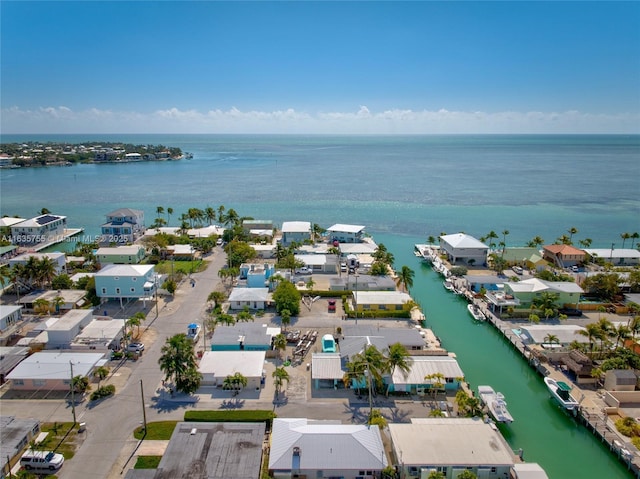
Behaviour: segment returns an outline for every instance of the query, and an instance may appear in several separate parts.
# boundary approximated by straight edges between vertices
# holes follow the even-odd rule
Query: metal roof
[[[354,233],[358,233],[364,230],[365,226],[358,225],[342,224],[335,224],[326,230],[329,232],[333,232]]]
[[[73,366],[73,376],[87,376],[95,366],[103,357],[104,353],[71,352],[49,351],[44,351],[33,354],[24,360],[11,372],[7,375],[7,379],[40,379],[49,380],[70,379],[71,370],[70,368],[72,362]]]
[[[340,353],[313,353],[311,363],[312,379],[342,379],[344,375],[341,365],[341,360]]]
[[[113,276],[119,276],[136,277],[145,276],[154,269],[154,265],[139,265],[117,264],[111,264],[104,267],[94,275],[97,277],[104,276],[110,277]]]
[[[388,465],[379,429],[362,425],[345,425],[332,422],[311,421],[305,418],[276,418],[273,422],[269,460],[269,469],[284,470],[291,470],[294,448],[300,448],[300,470],[340,470],[344,471],[363,470],[372,470],[379,471]]]
[[[488,246],[483,243],[474,237],[463,233],[453,234],[440,236],[441,240],[449,245],[454,248],[461,249],[476,249],[489,250]]]
[[[392,376],[392,380],[393,384],[429,384],[430,380],[424,378],[434,373],[440,373],[447,379],[463,378],[464,374],[456,359],[448,356],[410,356],[410,370],[406,377],[397,367]]]
[[[273,330],[264,324],[249,322],[239,322],[233,325],[220,325],[215,328],[213,336],[210,341],[211,345],[237,345],[242,337],[244,345],[270,345],[272,337]]]
[[[216,378],[225,378],[238,372],[248,378],[252,378],[261,377],[264,366],[266,351],[205,351],[198,367],[199,372],[203,374],[211,374]]]

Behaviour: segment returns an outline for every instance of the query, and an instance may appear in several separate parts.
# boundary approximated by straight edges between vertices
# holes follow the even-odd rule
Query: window
[[[130,291],[133,293],[135,293],[135,288],[133,287],[129,289],[131,290]]]
[[[136,277],[132,277],[132,281],[137,281],[138,278]],[[128,258],[131,259],[131,257]]]
[[[33,387],[42,387],[46,385],[46,380],[42,379],[36,379],[32,380]]]
[[[12,380],[13,385],[19,386],[23,386],[24,384],[24,380],[20,379],[16,379]]]
[[[115,294],[121,294],[121,292],[120,288],[116,288],[115,292],[117,293]]]
[[[387,309],[386,305],[382,304],[380,305],[379,305],[378,309],[381,310],[385,310]]]
[[[119,277],[114,277],[113,279],[117,281],[118,279],[119,281]]]
[[[106,294],[106,288],[103,287],[102,289],[102,293],[103,295]]]

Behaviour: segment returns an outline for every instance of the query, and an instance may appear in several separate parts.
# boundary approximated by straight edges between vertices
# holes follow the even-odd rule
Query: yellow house
[[[412,299],[409,294],[403,292],[393,291],[353,291],[353,301],[354,309],[359,312],[374,311],[407,311],[411,308]]]

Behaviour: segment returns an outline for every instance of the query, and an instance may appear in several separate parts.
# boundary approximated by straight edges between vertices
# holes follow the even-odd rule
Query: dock
[[[606,404],[600,399],[595,391],[581,389],[578,385],[572,383],[575,393],[580,404],[577,410],[576,420],[583,425],[608,446],[611,451],[636,477],[640,479],[640,457],[630,439],[617,432],[614,423],[604,412]],[[451,278],[455,286],[469,302],[476,305],[485,314],[486,322],[492,324],[512,347],[517,350],[532,368],[543,377],[549,376],[566,382],[567,378],[563,373],[550,366],[543,364],[532,350],[513,329],[513,325],[497,317],[488,307],[486,302],[468,290],[463,288],[455,279]],[[446,273],[437,271],[447,277]]]

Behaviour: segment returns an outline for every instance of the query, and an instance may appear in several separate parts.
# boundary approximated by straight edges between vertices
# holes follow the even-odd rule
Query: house
[[[247,380],[247,389],[260,389],[265,367],[265,351],[252,351],[248,350],[240,351],[216,351],[205,351],[199,363],[198,370],[202,375],[202,386],[209,386],[222,387],[225,379],[229,376],[239,373],[243,375]]]
[[[510,476],[510,470],[515,462],[514,454],[495,425],[485,422],[480,418],[413,418],[410,423],[392,423],[388,425],[391,438],[394,461],[401,469],[400,476],[409,479],[420,479],[428,476],[431,471],[442,472],[446,478],[455,478],[463,471],[468,469],[478,477],[489,479],[502,479]]]
[[[560,268],[564,268],[577,265],[582,263],[585,261],[586,255],[585,251],[574,247],[574,246],[562,244],[543,245],[543,258],[553,264]]]
[[[268,468],[270,475],[276,479],[289,479],[297,477],[320,478],[366,479],[377,478],[388,463],[379,428],[362,425],[341,424],[337,421],[316,421],[304,418],[275,418],[273,422]]]
[[[236,287],[231,292],[229,296],[228,301],[232,310],[241,310],[245,308],[245,306],[252,310],[264,310],[272,300],[272,296],[267,287],[262,287],[240,288]]]
[[[97,296],[104,299],[131,299],[148,298],[152,296],[156,289],[156,277],[154,269],[154,265],[124,265],[112,264],[104,267],[94,275]]]
[[[169,442],[156,469],[130,469],[123,479],[185,478],[218,479],[259,479],[261,475],[261,467],[263,459],[263,447],[265,439],[265,423],[237,422],[179,422],[174,429]]]
[[[272,341],[273,337],[280,334],[280,328],[272,328],[267,325],[253,322],[241,322],[231,325],[221,325],[215,328],[214,334],[211,339],[211,351],[236,351],[240,350],[249,351],[267,351],[271,349]]]
[[[102,247],[97,250],[95,254],[97,262],[102,265],[109,264],[138,264],[145,258],[145,247],[135,244],[137,245],[127,245],[112,247]]]
[[[20,298],[19,302],[26,310],[33,311],[38,301],[45,301],[50,304],[50,309],[56,313],[80,308],[86,303],[85,299],[87,294],[87,290],[79,290],[50,290],[43,292],[35,292]]]
[[[5,246],[0,246],[0,265],[8,264],[9,259],[10,259],[17,255],[19,250],[16,245],[7,245]]]
[[[522,267],[525,269],[540,271],[544,269],[548,263],[543,258],[542,254],[538,248],[528,247],[509,247],[504,249],[502,256],[502,258],[506,261],[507,265],[517,265]]]
[[[565,304],[578,304],[583,293],[583,289],[574,282],[556,282],[541,280],[537,278],[531,278],[517,282],[508,282],[504,283],[504,292],[515,297],[519,300],[521,306],[526,308],[531,306],[533,301],[544,293],[553,293],[558,295],[555,305],[562,308]]]
[[[350,355],[358,353],[368,344],[375,344],[381,352],[385,350],[393,344],[399,343],[406,348],[409,353],[425,349],[425,341],[417,328],[389,328],[385,327],[381,328],[367,325],[357,325],[345,324],[342,329],[343,333],[343,338],[340,344],[343,355]],[[356,350],[350,349],[352,342]]]
[[[390,378],[386,381],[389,392],[406,392],[421,396],[434,389],[450,391],[456,391],[460,388],[460,384],[464,379],[464,374],[459,365],[456,359],[447,355],[440,356],[412,356],[410,362],[410,370],[406,375],[399,369],[394,370]]]
[[[15,464],[22,455],[25,449],[37,438],[40,433],[40,421],[30,418],[25,419],[2,415],[0,418],[0,452],[3,465],[2,472],[4,475],[7,460],[11,464]]]
[[[197,253],[195,249],[189,244],[177,244],[168,246],[163,250],[163,256],[170,258],[177,261],[192,261]]]
[[[56,276],[67,272],[65,254],[60,252],[42,253],[31,252],[22,254],[10,259],[9,262],[10,267],[14,267],[16,265],[26,265],[28,261],[32,258],[37,261],[41,261],[46,258],[52,261],[54,265],[54,269]]]
[[[268,287],[269,280],[275,273],[275,267],[273,264],[265,263],[260,264],[258,263],[242,263],[239,269],[239,278],[242,280],[246,280],[246,284],[248,288],[261,288]]]
[[[6,375],[10,372],[23,360],[29,355],[29,348],[22,346],[13,346],[9,347],[5,346],[0,346],[0,384],[4,384]]]
[[[312,235],[311,223],[304,221],[291,221],[289,222],[284,222],[282,226],[282,245],[288,246],[293,243],[302,244],[311,241]]]
[[[586,331],[584,327],[575,325],[565,324],[529,324],[521,327],[519,335],[524,344],[530,345],[535,344],[541,345],[545,348],[550,349],[567,346],[574,341],[585,344],[588,344],[588,338],[580,333],[580,331]],[[555,337],[553,344],[549,341],[549,337]]]
[[[77,376],[90,376],[94,368],[104,364],[106,360],[103,353],[48,351],[42,351],[33,354],[25,359],[12,370],[5,378],[11,382],[11,389],[18,390],[47,390],[68,391],[70,387],[70,378]]]
[[[632,266],[640,264],[640,252],[636,249],[620,249],[622,248],[615,249],[585,249],[584,251],[593,258],[601,258],[615,266]]]
[[[380,311],[409,311],[413,303],[411,296],[406,293],[395,291],[353,291],[352,296],[355,312]]]
[[[72,310],[66,313],[47,329],[48,340],[46,345],[47,349],[69,349],[75,338],[80,332],[84,328],[93,320],[93,310],[81,309],[83,310]]]
[[[44,214],[39,216],[20,222],[10,226],[11,230],[12,242],[17,245],[25,247],[32,247],[41,244],[53,242],[64,237],[68,217],[50,214]]]
[[[329,278],[329,290],[334,291],[352,291],[356,290],[361,291],[396,291],[396,282],[389,276],[375,276],[360,274],[361,275],[344,274],[339,277],[333,277]]]
[[[336,273],[338,268],[338,262],[335,255],[313,254],[295,254],[295,259],[302,262],[315,273]]]
[[[311,364],[311,378],[315,389],[344,387],[343,379],[345,372],[342,359],[340,353],[312,353]]]
[[[327,233],[330,240],[332,242],[338,241],[340,243],[358,243],[362,242],[365,234],[365,226],[342,224],[336,224],[327,229]]]
[[[22,324],[22,306],[6,305],[0,305],[0,345],[5,346],[19,330]]]
[[[273,232],[274,228],[273,221],[269,220],[259,220],[261,219],[253,220],[246,219],[242,221],[242,226],[243,232],[247,235],[257,237],[269,236],[269,237],[273,236]]]
[[[472,236],[462,233],[453,234],[440,236],[440,250],[442,254],[446,254],[449,262],[452,263],[460,262],[471,265],[473,264],[482,265],[486,264],[489,247]]]
[[[630,369],[612,369],[605,372],[604,389],[608,391],[635,391],[638,379],[635,372]]]
[[[70,343],[70,350],[93,350],[107,353],[109,350],[118,350],[124,337],[126,319],[113,319],[109,317],[96,317],[80,331]]]
[[[133,243],[139,236],[143,235],[145,230],[144,219],[144,211],[127,208],[121,208],[106,214],[106,221],[101,227],[102,236],[101,241],[107,243]]]

